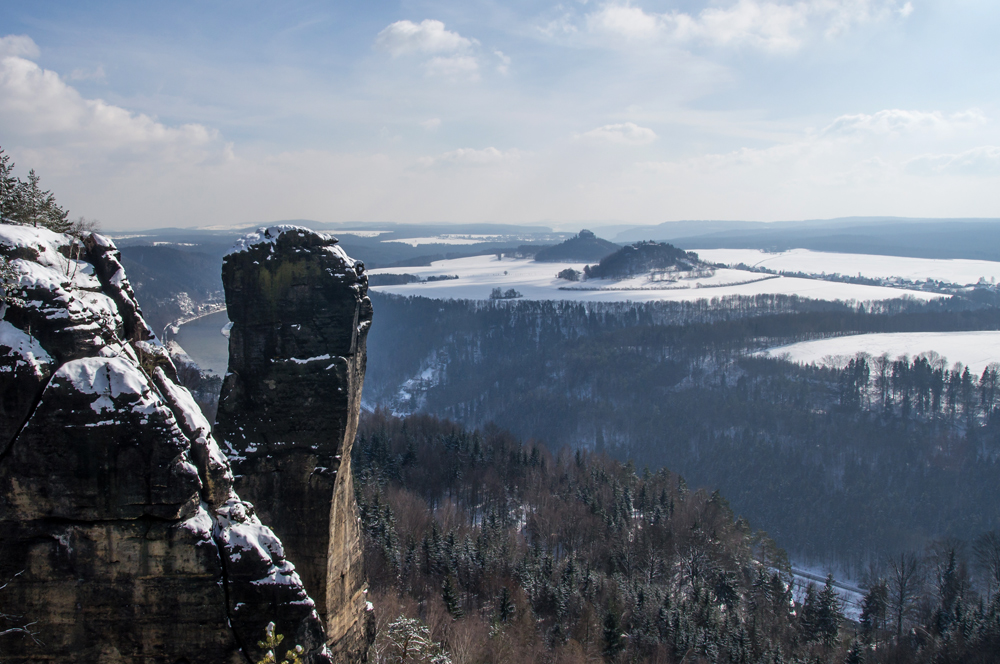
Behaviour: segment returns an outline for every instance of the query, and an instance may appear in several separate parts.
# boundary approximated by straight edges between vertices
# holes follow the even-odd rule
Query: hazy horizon
[[[246,219],[320,219],[327,223],[501,223],[569,229],[585,225],[626,226],[699,219],[781,221],[850,217],[975,218],[1000,216],[1000,130],[997,97],[1000,54],[992,45],[1000,7],[981,0],[759,0],[595,2],[582,0],[566,3],[401,1],[348,6],[316,2],[141,5],[121,2],[6,4],[0,11],[0,144],[16,163],[19,176],[34,168],[71,214],[99,219],[105,228],[199,227],[258,223]]]

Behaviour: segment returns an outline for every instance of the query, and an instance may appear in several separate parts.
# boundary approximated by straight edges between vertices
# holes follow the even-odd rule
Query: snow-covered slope
[[[886,352],[892,360],[904,354],[911,357],[924,353],[935,352],[950,363],[959,362],[969,367],[970,371],[980,374],[988,364],[1000,362],[1000,331],[976,331],[968,332],[890,333],[853,335],[804,342],[768,349],[765,354],[775,357],[786,356],[790,361],[805,364],[842,367],[860,351],[873,356],[879,356]]]
[[[752,249],[705,249],[696,251],[703,261],[733,266],[741,263],[753,267],[761,267],[780,272],[798,272],[810,274],[835,274],[873,278],[886,278],[897,277],[913,281],[922,281],[929,279],[963,285],[977,283],[982,277],[988,281],[1000,279],[1000,262],[977,260],[952,260],[873,255],[818,252],[801,249],[773,253]]]
[[[493,288],[516,289],[527,300],[569,300],[599,302],[627,301],[696,300],[738,295],[747,296],[762,294],[792,294],[819,300],[877,301],[908,296],[924,300],[940,297],[936,294],[918,291],[808,279],[774,276],[740,270],[720,269],[697,275],[683,275],[675,281],[670,273],[619,280],[593,280],[573,282],[555,277],[559,271],[570,268],[582,271],[584,263],[537,263],[529,259],[498,259],[494,254],[457,259],[437,261],[426,267],[389,268],[370,270],[369,274],[388,274],[409,273],[425,279],[430,276],[449,275],[459,278],[402,285],[372,287],[379,291],[404,295],[417,295],[434,299],[488,299]]]

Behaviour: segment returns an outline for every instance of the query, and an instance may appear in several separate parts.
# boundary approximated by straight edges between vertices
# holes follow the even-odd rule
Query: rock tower
[[[351,449],[357,426],[366,357],[365,343],[372,316],[363,264],[347,256],[334,238],[300,227],[284,225],[261,229],[241,239],[223,261],[223,281],[231,327],[229,371],[223,383],[215,432],[234,469],[236,491],[253,504],[256,512],[281,539],[325,625],[328,643],[338,660],[358,661],[367,647],[370,614],[361,562],[360,530],[351,474]]]

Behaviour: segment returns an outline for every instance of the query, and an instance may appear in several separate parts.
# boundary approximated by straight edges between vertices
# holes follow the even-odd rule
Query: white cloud
[[[578,138],[592,141],[624,145],[645,145],[653,142],[658,138],[655,132],[651,129],[639,126],[630,122],[618,124],[611,124],[596,128],[582,134]]]
[[[475,57],[464,55],[455,55],[453,56],[435,56],[424,64],[427,75],[456,79],[479,80],[479,64]]]
[[[119,161],[156,152],[164,155],[171,154],[180,159],[203,159],[221,154],[224,149],[216,132],[198,124],[169,127],[144,114],[137,114],[98,99],[85,99],[54,72],[43,69],[30,60],[11,56],[0,61],[0,121],[8,139],[31,138],[33,143],[59,142],[65,146],[63,152],[89,153],[89,159],[101,154]]]
[[[450,164],[454,165],[485,166],[520,159],[522,152],[515,150],[502,151],[494,147],[488,147],[483,149],[461,148],[447,152],[435,157],[423,157],[418,162],[425,167]]]
[[[375,46],[389,52],[395,57],[411,54],[426,54],[451,53],[468,51],[478,41],[463,37],[456,32],[446,30],[442,21],[427,19],[418,24],[407,20],[398,21],[389,25],[377,35]]]
[[[0,58],[9,57],[11,56],[16,57],[37,58],[39,55],[39,49],[33,40],[29,37],[25,35],[9,35],[4,37],[0,37]]]
[[[982,146],[956,154],[921,155],[911,160],[906,163],[906,171],[918,175],[949,175],[996,176],[1000,175],[1000,147],[992,146]]]
[[[682,12],[651,13],[629,3],[612,2],[585,16],[584,22],[589,33],[619,38],[631,42],[639,41],[646,42],[660,41],[684,44],[695,42],[719,46],[745,46],[773,52],[797,51],[811,34],[820,33],[832,38],[856,25],[884,20],[894,16],[907,17],[913,10],[909,2],[899,7],[899,0],[800,0],[796,2],[781,2],[766,0],[738,0],[727,7],[708,7],[696,15]]]
[[[435,131],[440,127],[442,122],[440,118],[431,118],[424,121],[420,122],[420,124],[426,131],[430,132]]]
[[[494,50],[494,56],[495,54],[500,61],[500,63],[495,67],[500,74],[505,75],[508,73],[508,69],[511,62],[511,58],[505,55],[502,51],[498,50]]]
[[[376,37],[375,46],[389,53],[395,58],[405,55],[434,56],[422,62],[427,75],[455,79],[475,81],[479,79],[479,62],[474,52],[479,45],[479,40],[464,37],[457,33],[446,29],[444,22],[428,19],[418,24],[407,20],[398,21],[387,26]]]
[[[946,116],[940,112],[928,112],[899,109],[886,109],[873,114],[864,114],[844,115],[837,118],[821,132],[825,135],[857,136],[862,134],[893,135],[927,132],[944,132],[956,129],[973,127],[984,124],[987,120],[981,111],[975,109]]]

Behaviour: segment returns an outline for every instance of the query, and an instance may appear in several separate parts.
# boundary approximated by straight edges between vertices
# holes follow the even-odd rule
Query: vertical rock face
[[[244,237],[224,259],[223,280],[231,322],[229,371],[223,383],[215,431],[236,473],[236,489],[282,539],[288,559],[293,561],[325,624],[328,641],[337,659],[358,660],[366,648],[366,590],[361,561],[360,533],[350,467],[351,447],[356,431],[365,366],[365,343],[372,315],[363,263],[349,258],[331,237],[294,226],[275,226]]]
[[[271,620],[289,644],[302,645],[306,662],[330,662],[323,625],[280,541],[234,493],[232,470],[187,390],[176,384],[174,367],[142,318],[112,242],[93,234],[84,242],[46,230],[0,225],[0,251],[21,274],[15,292],[24,302],[6,309],[0,322],[0,587],[0,613],[8,615],[0,631],[30,623],[36,639],[15,634],[2,637],[0,651],[5,662],[104,662],[153,663],[258,661],[263,654],[257,644]]]

